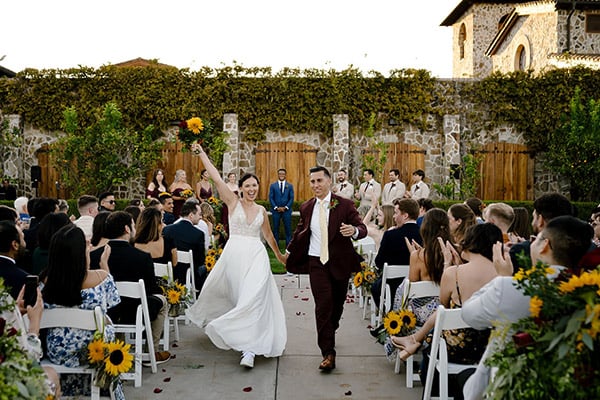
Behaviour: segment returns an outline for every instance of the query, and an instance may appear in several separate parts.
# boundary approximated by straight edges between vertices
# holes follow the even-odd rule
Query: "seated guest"
[[[66,213],[52,213],[45,216],[40,222],[38,232],[38,246],[34,249],[32,257],[32,274],[38,275],[47,269],[48,262],[49,247],[52,236],[63,226],[72,224]]]
[[[126,212],[130,214],[135,222],[137,223],[142,210],[137,206],[132,205],[128,205],[124,210]]]
[[[450,266],[452,259],[456,259],[457,255],[452,256],[453,250],[447,241],[444,250],[444,262],[447,266],[442,275],[440,286],[440,304],[447,308],[460,308],[473,294],[487,283],[497,276],[493,261],[493,247],[496,242],[502,243],[502,234],[499,228],[492,224],[486,223],[474,225],[468,229],[461,245],[461,256],[466,262]],[[450,362],[473,364],[478,362],[486,347],[490,331],[479,331],[468,328],[451,333],[452,340],[447,339],[448,345],[448,358]],[[411,336],[399,337],[392,337],[392,342],[401,350],[401,357],[405,359],[416,351],[424,340],[431,340],[428,336],[435,324],[435,312],[421,328]],[[421,377],[423,384],[427,368],[422,365],[422,373]],[[424,359],[426,365],[427,358]]]
[[[474,214],[476,219],[476,222],[479,224],[486,222],[483,217],[483,213],[486,207],[486,206],[482,201],[481,199],[474,197],[472,197],[465,200],[464,204],[470,207]]]
[[[497,226],[502,231],[503,237],[503,242],[506,243],[509,241],[508,231],[514,219],[514,212],[513,208],[509,205],[505,203],[490,203],[485,209],[483,213],[484,220]]]
[[[85,235],[81,229],[70,223],[54,233],[50,242],[47,273],[42,292],[43,298],[47,308],[64,307],[73,307],[92,310],[99,305],[106,314],[108,308],[115,306],[120,300],[115,283],[108,271],[104,260],[102,269],[94,270],[89,270],[89,247],[86,242]],[[59,327],[48,329],[46,340],[48,358],[54,363],[71,367],[79,366],[82,352],[93,339],[94,332],[80,329]],[[90,380],[88,375],[68,375],[68,379],[61,377],[64,395],[73,395],[78,393],[83,383]],[[104,334],[107,341],[114,340],[114,330],[111,324],[106,324]],[[118,398],[124,398],[122,391],[118,389],[115,394]]]
[[[149,253],[152,258],[153,262],[162,263],[172,262],[174,268],[177,263],[176,249],[171,241],[164,238],[162,234],[164,225],[161,220],[161,212],[155,208],[150,207],[143,210],[136,226],[136,233],[134,239],[134,247]]]
[[[170,353],[165,351],[158,351],[159,342],[162,335],[164,320],[168,312],[168,305],[166,299],[157,283],[152,258],[149,254],[132,246],[130,242],[135,236],[135,224],[130,214],[123,211],[114,211],[108,216],[105,225],[105,234],[109,241],[105,246],[92,251],[90,256],[92,269],[99,269],[101,257],[106,247],[110,247],[110,256],[108,260],[108,268],[115,281],[125,281],[136,282],[140,279],[144,280],[151,322],[152,335],[154,340],[154,348],[157,363],[164,363],[170,359]],[[139,304],[139,300],[127,298],[123,298],[121,304],[109,310],[109,315],[115,323],[135,323],[136,312]]]
[[[98,197],[99,205],[99,211],[107,211],[111,212],[115,210],[116,208],[116,202],[114,194],[111,192],[103,192],[105,193],[101,193]]]
[[[165,192],[160,194],[159,199],[161,206],[163,214],[163,221],[165,225],[169,225],[175,222],[176,218],[173,212],[174,210],[174,201],[170,193]]]
[[[80,217],[74,221],[75,225],[82,229],[85,235],[88,240],[92,238],[93,232],[93,222],[95,217],[98,213],[98,199],[94,196],[88,195],[84,195],[78,198],[78,209]]]
[[[516,239],[522,238],[523,240],[529,238],[531,234],[531,222],[528,209],[524,207],[514,207],[513,209],[515,216],[514,220],[509,229],[509,236],[511,236],[514,242],[516,237]]]
[[[422,223],[425,213],[434,207],[432,200],[427,198],[421,198],[417,200],[417,201],[419,205],[419,216],[417,219],[417,225],[420,227]]]
[[[24,239],[24,235],[20,228],[12,221],[0,221],[0,278],[4,279],[5,285],[13,298],[17,298],[21,287],[25,284],[27,272],[19,267],[16,262],[25,251],[26,245]]]
[[[14,200],[14,205],[15,209],[19,215],[19,219],[24,220],[28,220],[30,217],[27,207],[28,203],[28,198],[23,196],[24,197],[18,197],[18,198]]]
[[[477,329],[487,329],[498,323],[510,324],[530,315],[530,297],[526,295],[514,285],[511,257],[502,252],[500,244],[496,244],[494,259],[499,276],[494,279],[474,294],[464,303],[461,314],[465,322]],[[541,262],[553,268],[556,275],[565,268],[573,268],[577,266],[582,256],[588,251],[593,234],[593,229],[586,223],[576,218],[569,216],[560,216],[551,219],[538,234],[536,238],[530,245],[530,256],[534,265]],[[493,349],[503,345],[493,338],[480,361],[475,374],[470,377],[464,388],[465,398],[474,399],[481,399],[489,381],[489,369],[485,364],[486,359],[493,354]]]
[[[107,211],[103,211],[98,213],[94,219],[92,229],[92,237],[90,241],[92,247],[92,251],[100,247],[103,247],[109,241],[105,234],[105,223],[107,218],[111,213]]]
[[[476,224],[475,215],[472,211],[471,208],[464,204],[453,204],[448,210],[447,214],[449,219],[450,227],[452,238],[452,242],[455,246],[461,243],[464,237],[466,232],[472,225]]]
[[[376,200],[372,200],[370,209],[364,217],[363,222],[367,228],[367,235],[372,238],[375,243],[376,249],[378,249],[384,233],[391,228],[395,228],[394,217],[394,206],[391,204],[386,204],[379,207]],[[373,222],[373,214],[375,214],[375,219]]]
[[[0,221],[8,221],[13,222],[16,224],[20,225],[21,222],[17,213],[15,209],[9,207],[4,205],[0,205]]]

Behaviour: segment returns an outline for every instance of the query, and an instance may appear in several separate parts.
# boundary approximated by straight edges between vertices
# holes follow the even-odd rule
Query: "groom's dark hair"
[[[331,176],[327,168],[326,168],[322,166],[316,166],[311,168],[310,167],[309,173],[315,173],[321,171],[323,171],[325,175],[329,178],[331,178]]]

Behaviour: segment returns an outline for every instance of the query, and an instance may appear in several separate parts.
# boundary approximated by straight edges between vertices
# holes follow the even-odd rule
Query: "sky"
[[[122,62],[140,57],[183,68],[197,70],[204,66],[219,68],[237,63],[246,67],[271,67],[275,73],[285,67],[342,70],[352,66],[364,73],[374,70],[387,76],[392,69],[417,68],[429,70],[435,77],[448,78],[452,74],[451,28],[439,26],[460,0],[174,0],[17,0],[3,3],[1,8],[0,43],[0,65],[16,72],[29,68],[44,69],[48,68],[95,67]]]

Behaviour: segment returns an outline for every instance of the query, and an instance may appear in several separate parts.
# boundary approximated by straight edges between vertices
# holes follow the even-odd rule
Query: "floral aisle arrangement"
[[[0,399],[45,399],[49,400],[54,398],[45,374],[42,368],[22,347],[19,341],[19,332],[10,322],[15,312],[15,303],[6,290],[2,279],[0,277]]]
[[[214,226],[213,230],[213,234],[215,235],[219,235],[221,238],[226,239],[227,239],[227,232],[224,225],[222,223],[218,223]]]
[[[175,281],[169,281],[167,276],[159,278],[159,285],[162,291],[165,296],[170,307],[169,310],[169,316],[175,316],[182,315],[186,307],[187,307],[193,303],[193,299],[186,286]]]
[[[93,340],[87,345],[87,362],[96,369],[95,381],[95,385],[101,388],[106,389],[110,387],[115,388],[119,380],[120,374],[130,371],[133,365],[133,356],[130,352],[131,344],[125,344],[123,341],[117,340],[110,342],[105,342],[102,332],[96,332]]]
[[[356,273],[353,278],[353,283],[355,287],[365,290],[366,293],[370,293],[373,284],[377,278],[377,275],[373,268],[368,265],[364,260],[361,264],[361,271]]]
[[[205,265],[208,273],[209,272],[214,268],[214,267],[217,261],[221,255],[223,251],[223,249],[219,247],[217,248],[211,248],[206,252],[205,261]]]
[[[498,369],[494,378],[488,389],[488,397],[496,399],[585,399],[600,398],[600,268],[577,275],[568,270],[561,271],[555,280],[548,276],[558,272],[540,263],[526,271],[521,270],[514,275],[515,285],[530,297],[530,316],[502,329],[497,329],[497,333],[506,343],[503,349],[497,351],[488,361],[489,365]]]

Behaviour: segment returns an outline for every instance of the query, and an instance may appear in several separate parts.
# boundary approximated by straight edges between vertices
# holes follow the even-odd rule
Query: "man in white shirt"
[[[399,180],[400,172],[398,169],[391,169],[389,173],[389,182],[385,184],[382,192],[381,201],[382,205],[393,205],[393,201],[397,198],[403,198],[406,190],[404,183]]]
[[[377,202],[378,202],[381,195],[381,185],[374,178],[374,171],[370,169],[364,169],[363,176],[364,182],[360,185],[359,189],[355,195],[356,199],[360,200],[359,208],[364,206],[365,209],[370,209],[373,198],[374,196]]]
[[[348,199],[352,199],[354,192],[354,187],[347,179],[347,174],[344,169],[340,169],[337,175],[337,179],[338,183],[335,184],[332,189],[332,192],[340,196]]]
[[[430,193],[430,189],[428,185],[424,182],[425,174],[423,170],[419,169],[414,171],[412,175],[412,181],[414,182],[411,187],[410,191],[406,191],[404,197],[411,198],[415,200],[422,198],[428,198]]]
[[[499,329],[503,329],[502,325],[510,324],[530,315],[530,297],[525,294],[515,287],[512,275],[513,269],[510,256],[506,253],[502,254],[502,244],[498,243],[494,246],[494,264],[499,275],[475,293],[463,304],[461,315],[465,322],[476,329],[485,329],[497,324]],[[570,268],[576,267],[582,256],[588,251],[593,235],[593,228],[588,224],[574,217],[568,216],[561,216],[550,220],[546,226],[531,244],[530,255],[534,265],[539,261],[547,265],[552,266],[555,271],[553,278],[565,267]],[[504,345],[496,339],[492,339],[481,360],[475,372],[469,379],[465,385],[463,391],[465,399],[481,399],[489,381],[490,374],[489,367],[485,366],[485,360],[492,355],[495,349]]]
[[[87,240],[91,240],[93,233],[93,222],[95,217],[98,213],[98,200],[95,196],[87,195],[82,195],[78,200],[78,209],[80,217],[74,221],[74,224],[81,229],[84,233]]]

